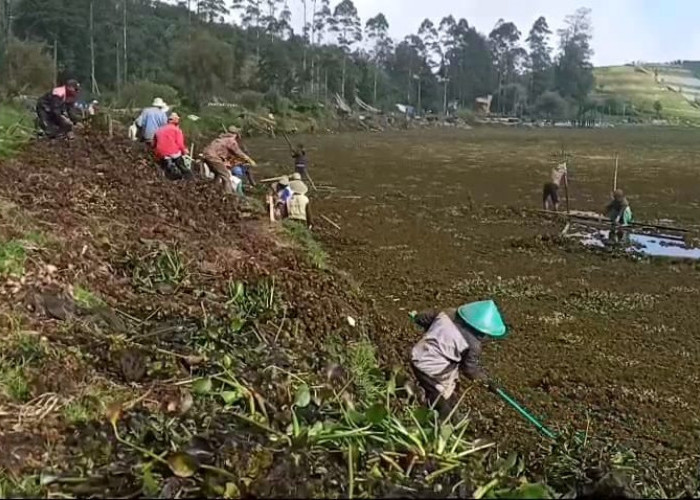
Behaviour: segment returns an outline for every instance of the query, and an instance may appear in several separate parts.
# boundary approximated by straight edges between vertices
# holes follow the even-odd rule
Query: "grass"
[[[0,498],[38,498],[42,496],[42,488],[38,476],[33,476],[15,477],[0,468]]]
[[[76,303],[80,306],[86,309],[91,309],[102,306],[105,304],[103,300],[95,295],[91,291],[85,288],[80,285],[74,286],[73,297]]]
[[[15,240],[11,240],[0,244],[0,276],[9,276],[19,278],[24,274],[25,268],[24,268],[27,255],[26,250],[22,242]]]
[[[614,96],[631,103],[642,115],[655,116],[654,103],[659,100],[663,109],[661,113],[661,118],[695,121],[700,122],[700,110],[694,106],[681,94],[668,89],[666,85],[679,86],[671,81],[656,83],[653,73],[649,74],[640,71],[630,66],[612,67],[596,68],[594,72],[596,79],[596,88],[595,93],[600,97]],[[660,78],[664,78],[664,73],[660,71]],[[689,71],[687,76],[692,77]]]
[[[16,153],[18,149],[30,139],[31,135],[29,126],[31,121],[30,115],[24,109],[9,104],[3,103],[0,107],[0,158],[6,158]]]
[[[329,265],[328,262],[329,258],[328,255],[314,238],[310,230],[297,222],[287,220],[282,224],[288,235],[302,247],[308,256],[310,261],[315,268],[323,270],[328,269]]]

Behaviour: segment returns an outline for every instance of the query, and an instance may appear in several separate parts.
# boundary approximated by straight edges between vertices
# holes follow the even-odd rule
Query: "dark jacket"
[[[51,114],[55,116],[67,115],[70,120],[75,123],[79,120],[79,111],[75,104],[75,96],[71,97],[65,86],[58,87],[43,95],[38,101],[37,106],[47,113]]]

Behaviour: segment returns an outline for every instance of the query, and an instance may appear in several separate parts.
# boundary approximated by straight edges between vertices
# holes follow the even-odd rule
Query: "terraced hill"
[[[596,85],[594,97],[600,100],[613,98],[623,103],[623,114],[634,114],[653,117],[657,115],[654,105],[657,100],[662,104],[661,117],[670,121],[700,122],[700,80],[696,73],[700,68],[700,63],[684,62],[679,64],[659,64],[601,67],[595,69]]]

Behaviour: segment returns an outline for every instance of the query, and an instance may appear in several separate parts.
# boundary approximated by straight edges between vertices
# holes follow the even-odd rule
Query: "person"
[[[248,184],[252,187],[257,186],[251,170],[251,165],[247,162],[243,161],[242,163],[240,159],[236,165],[242,169],[244,175],[240,178],[247,180]],[[239,131],[238,136],[238,143],[242,151],[250,158],[250,154],[248,150],[243,143],[242,138]]]
[[[157,130],[165,126],[168,122],[167,111],[168,107],[162,98],[158,97],[153,100],[152,106],[144,109],[134,122],[138,129],[140,139],[147,144],[152,146],[154,137]]]
[[[275,220],[281,220],[287,218],[287,208],[286,204],[293,193],[289,186],[290,180],[288,176],[282,176],[270,186],[270,190],[267,196],[268,210],[270,209],[269,204],[272,204],[272,207]]]
[[[203,152],[204,159],[210,170],[214,172],[217,181],[223,181],[224,189],[227,193],[233,193],[233,189],[231,181],[231,173],[227,165],[232,164],[238,166],[245,164],[256,166],[255,162],[241,147],[239,143],[240,139],[240,131],[237,127],[231,126],[226,133],[221,135],[206,147]]]
[[[612,194],[613,198],[609,204],[605,207],[604,212],[605,214],[610,220],[613,225],[627,226],[633,221],[633,217],[629,202],[622,189],[616,189]]]
[[[545,183],[543,190],[543,207],[545,211],[550,210],[559,211],[559,191],[560,187],[568,182],[567,175],[567,163],[561,163],[552,169],[551,174],[551,178],[549,182]]]
[[[245,176],[244,170],[240,166],[236,166],[231,169],[231,181],[234,192],[239,195],[244,196],[244,187],[243,180]]]
[[[185,157],[188,153],[183,132],[180,127],[180,116],[176,113],[172,113],[168,119],[168,123],[163,127],[157,130],[154,136],[154,151],[156,159],[164,171],[167,178],[171,180],[177,180],[191,177],[193,173],[187,168]]]
[[[297,149],[292,152],[292,158],[294,159],[295,167],[295,172],[301,175],[303,179],[308,179],[308,164],[309,164],[306,152],[303,144],[298,144]]]
[[[44,95],[38,100],[36,108],[37,118],[37,123],[42,133],[50,138],[54,138],[62,136],[72,137],[74,125],[78,123],[79,119],[79,112],[76,106],[77,98],[80,91],[80,84],[77,80],[71,79],[62,86],[57,87]]]
[[[622,228],[629,225],[633,220],[632,212],[628,201],[621,189],[617,189],[612,194],[613,198],[609,204],[605,207],[604,212],[611,222],[612,227],[609,234],[610,241],[614,243],[625,242],[625,232]]]
[[[483,343],[489,339],[504,338],[508,332],[500,311],[493,300],[479,302],[469,303],[458,308],[439,312],[412,313],[413,320],[426,331],[424,335],[412,348],[411,366],[415,376],[425,393],[427,401],[444,419],[452,412],[455,400],[454,394],[460,369],[470,379],[487,383],[487,376],[478,364]]]
[[[289,186],[293,194],[288,198],[286,203],[287,217],[291,220],[297,221],[305,224],[309,229],[313,228],[310,206],[310,201],[306,194],[308,192],[308,188],[301,180],[292,180]]]

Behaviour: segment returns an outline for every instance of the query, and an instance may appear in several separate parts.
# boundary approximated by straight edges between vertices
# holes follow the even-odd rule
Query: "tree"
[[[393,42],[388,36],[389,24],[384,14],[380,13],[374,17],[369,19],[366,24],[366,28],[367,38],[374,44],[371,52],[374,65],[373,94],[373,101],[376,106],[377,100],[377,83],[379,70],[381,66],[386,64],[391,54]]]
[[[653,105],[657,117],[659,120],[662,116],[662,114],[663,106],[660,100],[656,100]]]
[[[362,40],[362,30],[357,10],[352,0],[343,0],[335,7],[331,21],[331,31],[335,33],[337,37],[337,42],[344,54],[342,67],[341,94],[345,99],[346,96],[345,88],[347,72],[347,59],[352,46]]]
[[[223,17],[229,13],[225,0],[198,0],[197,5],[197,11],[199,16],[211,23],[218,21],[223,21]]]
[[[593,55],[593,51],[590,44],[592,37],[591,10],[587,8],[580,8],[572,15],[566,17],[565,21],[566,27],[558,31],[560,51],[555,70],[555,77],[556,87],[562,96],[572,98],[580,104],[584,102],[587,96],[594,86],[594,79],[590,60]]]
[[[538,97],[535,106],[536,110],[539,115],[545,117],[550,120],[558,120],[565,119],[568,114],[568,105],[566,101],[558,92],[552,91],[547,91]]]
[[[312,25],[313,32],[312,37],[312,41],[315,39],[317,45],[321,45],[324,40],[325,33],[329,26],[329,21],[332,16],[329,4],[329,0],[319,0],[321,4],[318,10],[316,8],[316,0],[314,0],[314,11]]]
[[[438,31],[433,22],[426,18],[421,24],[418,31],[418,36],[422,39],[424,50],[424,56],[431,70],[434,70],[439,68],[442,62],[442,51],[439,38]]]
[[[495,61],[498,75],[498,107],[500,112],[506,112],[506,101],[504,93],[504,86],[510,84],[515,83],[518,67],[523,61],[526,54],[524,50],[518,46],[521,34],[514,23],[500,19],[490,34],[489,38]]]
[[[532,102],[545,91],[550,89],[553,84],[553,68],[551,54],[551,49],[548,42],[551,32],[545,18],[540,16],[531,27],[527,41],[530,51],[529,53],[530,85],[529,91]]]
[[[227,81],[233,78],[234,67],[231,47],[227,43],[217,39],[207,31],[195,30],[190,39],[184,37],[175,46],[172,62],[180,87],[184,89],[193,103],[200,106],[217,93],[225,91]]]
[[[42,44],[34,42],[24,42],[13,38],[8,44],[6,55],[0,68],[0,73],[11,76],[3,81],[3,85],[10,95],[29,92],[44,93],[53,83],[53,64],[46,51],[46,47]]]

